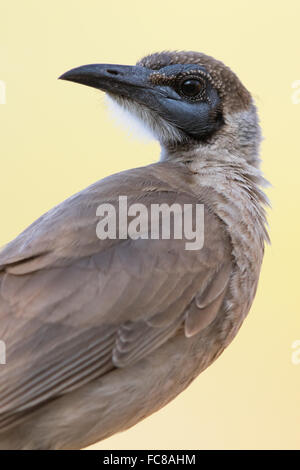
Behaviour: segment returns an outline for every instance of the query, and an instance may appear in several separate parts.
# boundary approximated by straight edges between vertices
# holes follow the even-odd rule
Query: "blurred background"
[[[213,365],[198,377],[190,387],[169,405],[131,429],[91,447],[104,449],[300,449],[300,345],[300,318],[299,255],[300,223],[299,219],[300,121],[299,1],[255,0],[173,1],[169,0],[135,1],[67,0],[37,1],[1,0],[0,9],[0,115],[0,202],[1,218],[0,245],[4,245],[43,213],[69,196],[106,175],[128,168],[150,164],[158,159],[160,150],[157,143],[134,140],[109,119],[102,93],[95,90],[56,80],[58,76],[72,67],[94,62],[132,64],[148,53],[168,49],[202,51],[223,61],[232,68],[255,97],[265,138],[262,147],[263,170],[272,187],[267,191],[273,205],[268,215],[272,245],[267,247],[257,296],[249,315],[234,342]],[[4,105],[4,83],[6,100]]]

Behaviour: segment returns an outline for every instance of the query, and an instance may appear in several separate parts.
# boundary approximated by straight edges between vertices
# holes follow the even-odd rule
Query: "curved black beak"
[[[144,67],[140,66],[112,65],[108,64],[91,64],[75,68],[65,73],[58,78],[60,79],[70,81],[85,85],[104,91],[131,98],[144,103],[147,93],[149,98],[149,90],[154,88],[149,80],[150,70]]]

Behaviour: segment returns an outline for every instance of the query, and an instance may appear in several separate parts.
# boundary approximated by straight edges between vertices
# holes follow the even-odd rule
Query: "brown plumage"
[[[251,306],[257,286],[267,233],[264,206],[268,201],[260,188],[266,183],[259,170],[258,154],[260,135],[255,108],[249,93],[229,68],[212,58],[195,52],[164,52],[141,59],[136,70],[147,73],[147,87],[160,87],[160,93],[175,93],[178,74],[199,77],[207,84],[197,102],[201,108],[199,116],[203,123],[190,135],[185,121],[172,121],[166,110],[154,104],[120,81],[112,88],[111,84],[125,69],[94,73],[90,82],[76,69],[62,78],[102,88],[117,102],[143,120],[163,145],[161,162],[110,176],[72,197],[40,218],[0,252],[0,339],[6,342],[8,363],[0,368],[0,449],[71,449],[84,447],[131,426],[165,405],[189,385],[194,378],[214,361],[235,336]],[[185,240],[116,239],[99,240],[96,234],[97,208],[102,202],[117,205],[118,195],[128,195],[128,204],[142,203],[147,207],[154,203],[204,204],[204,247],[197,251],[184,250]],[[174,64],[196,65],[202,69],[171,69]],[[184,101],[183,106],[190,105],[189,99],[172,96],[172,100]],[[162,82],[166,78],[176,84],[174,90]]]

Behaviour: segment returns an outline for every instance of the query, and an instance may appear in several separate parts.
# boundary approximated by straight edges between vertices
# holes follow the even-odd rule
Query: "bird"
[[[201,52],[187,51],[163,51],[146,55],[134,65],[90,64],[74,68],[63,74],[59,79],[91,87],[103,92],[121,109],[138,119],[160,143],[161,152],[157,162],[108,176],[69,198],[42,216],[0,251],[0,338],[6,344],[6,364],[0,366],[0,449],[51,450],[81,449],[131,427],[166,405],[187,388],[196,377],[216,360],[237,334],[250,309],[256,293],[265,247],[268,242],[267,207],[269,202],[264,189],[268,184],[260,168],[261,129],[254,99],[235,73],[222,62]],[[154,204],[203,206],[203,246],[199,249],[186,249],[186,237],[161,238],[120,236],[103,238],[97,236],[97,207],[109,203],[120,216],[118,204],[120,195],[127,197],[128,205],[141,204],[150,210]],[[193,223],[198,222],[193,212]]]

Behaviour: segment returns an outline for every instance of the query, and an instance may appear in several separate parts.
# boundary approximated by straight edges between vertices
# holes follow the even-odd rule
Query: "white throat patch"
[[[157,140],[162,144],[177,142],[183,140],[184,136],[182,132],[167,121],[145,106],[127,98],[122,97],[108,93],[106,93],[106,99],[110,113],[115,120],[128,130],[130,135],[136,136],[140,139],[148,141],[151,140]]]

